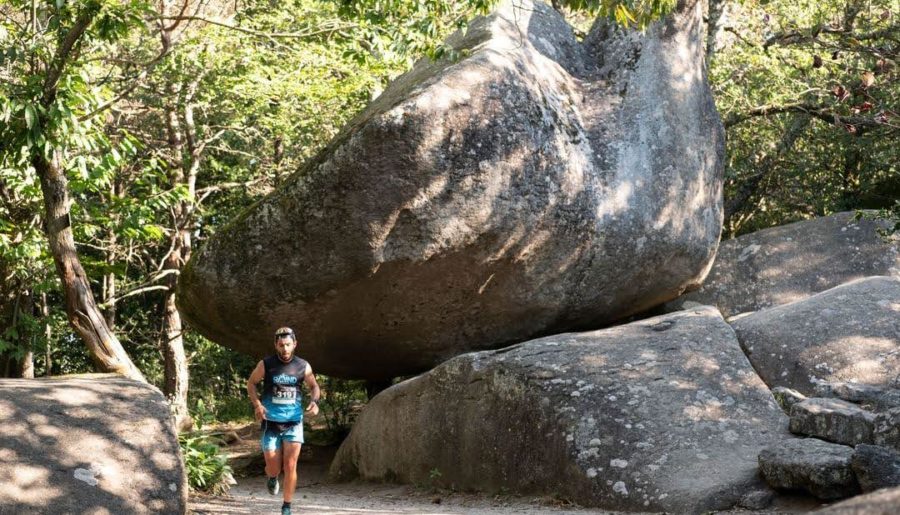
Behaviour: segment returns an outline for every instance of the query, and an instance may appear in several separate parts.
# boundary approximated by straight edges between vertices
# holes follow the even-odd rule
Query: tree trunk
[[[41,315],[44,322],[45,352],[45,376],[51,376],[52,361],[51,358],[51,346],[52,328],[50,322],[50,314],[49,305],[47,299],[47,295],[45,292],[41,294]]]
[[[189,430],[192,424],[188,411],[187,399],[189,384],[189,376],[188,365],[183,343],[183,328],[181,316],[176,306],[175,295],[175,289],[177,278],[177,274],[172,274],[167,277],[169,288],[165,293],[163,327],[164,340],[162,348],[164,359],[165,394],[169,400],[176,423],[176,427],[180,430]],[[165,261],[165,270],[179,270],[183,264],[184,241],[180,234],[175,247]]]
[[[71,225],[67,181],[55,151],[49,160],[39,152],[35,152],[32,163],[40,178],[45,210],[45,225],[50,251],[53,257],[61,283],[68,320],[77,334],[83,339],[96,365],[101,371],[118,373],[143,382],[147,381],[125,352],[118,339],[109,328],[95,302],[88,280],[77,254]]]
[[[189,370],[183,343],[183,323],[175,301],[175,290],[178,274],[173,272],[166,277],[168,287],[163,300],[163,345],[165,386],[164,391],[170,403],[178,430],[189,430],[192,424],[188,411],[187,399],[189,384]],[[184,161],[185,136],[174,105],[179,93],[171,82],[166,89],[170,98],[170,102],[166,109],[166,116],[169,145],[175,165],[170,172],[171,186],[175,187],[184,184],[189,185],[189,195],[193,198],[194,191],[193,184],[190,184],[184,170],[188,168]],[[182,202],[174,208],[175,222],[172,248],[164,263],[164,271],[180,271],[191,254],[191,237],[188,225],[188,205]],[[186,103],[190,106],[190,98]]]
[[[804,133],[811,120],[809,116],[798,114],[792,116],[787,128],[774,152],[764,157],[758,167],[758,171],[752,176],[745,179],[732,197],[725,202],[725,219],[733,235],[739,229],[739,225],[732,219],[747,207],[751,198],[756,195],[763,181],[777,170],[777,165],[782,156],[791,151],[798,138]]]
[[[35,377],[34,370],[33,335],[28,332],[24,334],[20,331],[19,336],[24,353],[21,363],[21,378],[33,379]],[[18,307],[20,316],[24,314],[33,315],[33,303],[32,296],[30,291],[26,291],[21,297],[21,302]]]

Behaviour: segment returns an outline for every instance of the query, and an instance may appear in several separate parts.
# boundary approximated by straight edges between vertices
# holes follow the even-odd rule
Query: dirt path
[[[301,476],[301,484],[292,504],[294,513],[310,513],[336,515],[386,515],[430,513],[435,514],[533,514],[544,513],[582,515],[588,513],[605,513],[592,510],[555,506],[549,499],[533,499],[510,497],[494,497],[472,494],[448,493],[435,494],[405,486],[373,484],[330,484],[326,483],[304,484]],[[270,496],[266,491],[264,477],[240,479],[228,496],[212,497],[192,496],[190,503],[191,512],[197,514],[251,514],[280,513],[281,496]]]
[[[310,513],[332,515],[387,515],[427,513],[452,515],[461,514],[527,514],[549,513],[563,515],[610,513],[569,506],[550,498],[527,498],[512,496],[495,496],[444,491],[438,492],[412,486],[370,483],[331,483],[327,477],[327,471],[337,447],[322,447],[304,444],[299,467],[299,484],[292,504],[294,513]],[[212,514],[240,515],[280,513],[281,495],[271,497],[266,490],[262,458],[259,448],[259,430],[256,424],[218,428],[220,432],[232,432],[237,438],[226,448],[232,465],[238,474],[249,473],[248,477],[236,477],[237,483],[226,496],[190,495],[189,512],[199,515]]]

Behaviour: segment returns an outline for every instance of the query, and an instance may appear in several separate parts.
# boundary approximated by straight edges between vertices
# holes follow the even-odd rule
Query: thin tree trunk
[[[34,370],[33,335],[29,333],[23,335],[20,331],[19,337],[24,350],[24,354],[21,363],[21,378],[33,379],[35,377]],[[26,291],[21,297],[22,302],[18,305],[19,315],[28,314],[33,314],[33,305],[32,296],[30,291]]]
[[[721,31],[721,25],[722,17],[725,7],[726,0],[708,0],[706,36],[706,67],[710,66],[717,50],[718,41]]]
[[[44,322],[45,352],[45,376],[51,376],[52,361],[51,358],[51,346],[52,328],[50,322],[50,316],[49,305],[47,299],[47,295],[45,292],[41,294],[41,315]]]
[[[163,327],[164,338],[163,347],[164,360],[165,392],[170,402],[176,422],[176,427],[180,430],[189,430],[192,424],[188,411],[187,399],[189,384],[189,378],[188,365],[183,343],[183,328],[181,316],[176,306],[175,291],[177,275],[172,274],[167,277],[169,288],[165,293]],[[180,270],[183,265],[184,239],[179,235],[175,247],[166,260],[164,270]]]
[[[108,302],[115,298],[117,291],[117,283],[115,274],[111,269],[116,259],[115,255],[117,239],[115,230],[111,228],[108,232],[108,236],[109,242],[104,252],[105,256],[105,262],[111,268],[108,272],[104,274],[103,283],[103,292],[100,304],[108,306],[104,310],[104,314],[107,325],[112,330],[114,330],[116,321],[116,306],[115,302]],[[119,180],[115,180],[110,186],[112,198],[122,198]],[[118,220],[113,220],[114,224]]]
[[[55,152],[49,160],[36,151],[32,163],[40,179],[45,210],[45,225],[50,250],[54,260],[61,283],[68,319],[73,328],[85,343],[96,365],[101,371],[118,373],[146,383],[146,380],[126,353],[117,338],[107,325],[95,302],[88,280],[77,254],[71,225],[67,181],[59,162],[59,157]]]
[[[175,301],[175,290],[178,273],[168,274],[166,281],[169,287],[163,299],[163,332],[164,338],[162,348],[164,359],[165,394],[169,400],[176,423],[176,427],[182,430],[190,429],[192,423],[188,411],[189,370],[183,342],[183,323]],[[185,184],[189,185],[189,194],[193,199],[194,189],[185,172],[190,166],[185,163],[185,134],[174,106],[179,92],[171,82],[167,88],[170,102],[166,110],[166,116],[169,145],[175,165],[170,172],[171,187]],[[191,254],[191,239],[187,219],[189,206],[185,203],[179,203],[174,209],[175,222],[172,248],[164,263],[164,270],[180,271]],[[193,124],[192,116],[186,115],[186,124]],[[188,98],[185,104],[190,105],[192,99]]]

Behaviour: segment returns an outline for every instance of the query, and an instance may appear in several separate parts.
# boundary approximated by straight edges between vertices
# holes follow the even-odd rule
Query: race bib
[[[298,389],[297,385],[285,385],[275,384],[273,388],[273,395],[272,400],[273,404],[293,404],[297,401]]]

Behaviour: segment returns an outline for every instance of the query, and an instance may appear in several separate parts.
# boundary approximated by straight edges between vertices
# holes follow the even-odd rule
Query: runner
[[[297,482],[297,466],[303,441],[303,412],[301,400],[301,381],[309,386],[311,399],[306,411],[316,415],[319,411],[318,403],[321,392],[309,363],[293,354],[297,344],[294,330],[284,326],[275,332],[275,355],[269,356],[260,361],[249,377],[247,388],[256,417],[261,423],[262,432],[261,445],[266,463],[267,485],[270,494],[276,495],[280,488],[278,479],[279,473],[284,472],[284,479],[282,515],[291,515],[291,502]],[[257,392],[256,386],[262,380],[264,384],[261,400]]]

